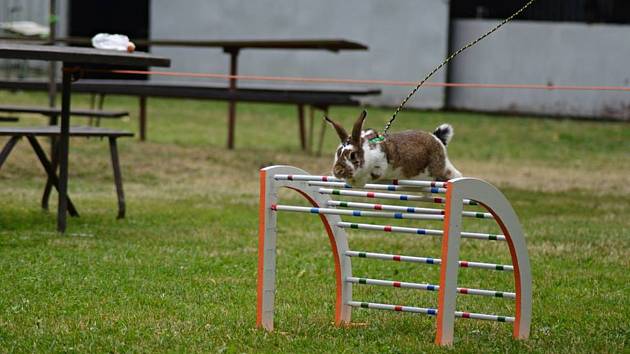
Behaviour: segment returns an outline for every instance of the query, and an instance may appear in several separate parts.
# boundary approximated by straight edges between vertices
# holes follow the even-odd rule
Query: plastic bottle
[[[135,49],[135,44],[130,41],[128,37],[124,35],[116,34],[99,33],[92,38],[92,46],[99,49],[112,50],[133,52]]]

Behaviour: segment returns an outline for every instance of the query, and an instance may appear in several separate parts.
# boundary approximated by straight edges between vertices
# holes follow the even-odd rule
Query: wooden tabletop
[[[244,40],[199,40],[177,39],[131,39],[136,45],[184,47],[215,47],[222,48],[226,50],[243,49],[249,48],[254,49],[281,49],[296,50],[303,49],[336,51],[345,50],[368,50],[367,46],[360,43],[344,39],[266,39]],[[78,45],[91,45],[91,39],[86,37],[67,37],[65,38],[57,38],[54,42]],[[41,42],[41,39],[26,39],[26,41]],[[0,39],[12,40],[5,37],[0,37]]]
[[[170,66],[170,59],[149,54],[142,52],[136,52],[130,53],[119,51],[104,50],[92,48],[60,46],[36,45],[0,42],[0,58],[24,59],[67,62],[78,64],[105,64],[127,66],[159,66],[166,67]]]
[[[0,127],[0,136],[60,136],[60,126],[41,126],[39,127]],[[70,136],[93,137],[131,137],[135,134],[125,131],[121,131],[98,127],[76,126],[74,127],[70,127]]]

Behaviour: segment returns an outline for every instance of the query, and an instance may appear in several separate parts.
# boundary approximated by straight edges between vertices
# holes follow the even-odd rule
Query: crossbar
[[[354,301],[350,301],[346,304],[353,307],[372,309],[387,310],[405,312],[418,313],[437,316],[438,309],[395,305],[376,303]],[[464,318],[484,320],[500,322],[514,322],[515,318],[514,317],[493,315],[488,314],[474,313],[455,311],[454,313],[456,318]]]
[[[390,254],[356,251],[346,251],[345,255],[349,257],[354,257],[372,259],[388,260],[392,261],[416,263],[435,265],[439,265],[443,262],[439,258],[423,257],[409,256]],[[475,268],[511,272],[513,271],[513,266],[509,265],[503,265],[490,263],[466,261],[458,261],[459,267],[464,268]]]
[[[446,188],[430,187],[411,186],[407,186],[387,184],[366,184],[363,186],[353,186],[347,183],[343,182],[332,182],[314,181],[310,181],[306,183],[312,186],[329,187],[333,187],[347,189],[369,189],[373,190],[394,191],[411,191],[431,193],[446,193]]]
[[[339,201],[331,200],[327,202],[328,206],[332,206],[348,208],[354,208],[367,209],[391,211],[396,211],[412,213],[435,214],[444,215],[446,212],[442,209],[428,208],[412,207],[392,205],[355,202]],[[494,217],[490,213],[466,211],[462,211],[462,216],[484,219],[493,219]]]
[[[445,203],[447,198],[441,197],[432,197],[416,195],[387,193],[372,192],[337,189],[321,188],[317,191],[322,194],[351,196],[371,198],[386,199],[409,201],[420,201],[436,203]],[[464,205],[478,205],[478,203],[471,200],[465,199],[462,201]]]
[[[339,222],[335,225],[342,228],[361,229],[376,231],[425,235],[443,236],[444,232],[440,230],[417,228],[404,227],[384,225],[359,223]],[[504,241],[506,240],[504,235],[467,232],[461,232],[461,237],[466,238],[497,241]]]
[[[305,207],[285,205],[272,205],[270,209],[277,211],[299,212],[306,213],[321,214],[342,215],[360,217],[376,217],[400,219],[434,220],[444,220],[444,215],[422,214],[405,213],[391,212],[378,212],[355,210],[350,210],[331,208],[323,208]]]
[[[346,281],[351,283],[358,284],[383,286],[431,291],[439,291],[440,286],[426,283],[416,283],[387,280],[353,277],[347,277]],[[508,292],[489,290],[457,287],[457,293],[461,294],[493,297],[515,299],[516,295],[512,292]]]
[[[277,174],[273,176],[275,180],[303,181],[343,182],[345,182],[345,180],[337,178],[333,176],[326,176],[304,175],[297,175]],[[390,184],[399,185],[413,186],[426,187],[437,187],[446,188],[447,182],[430,181],[412,180],[392,180]]]

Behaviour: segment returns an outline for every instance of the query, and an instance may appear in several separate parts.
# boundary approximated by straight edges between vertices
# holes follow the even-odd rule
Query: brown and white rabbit
[[[363,124],[368,112],[363,111],[353,126],[352,135],[349,136],[343,127],[326,116],[325,118],[335,129],[341,141],[340,145],[337,149],[334,157],[333,174],[336,178],[346,179],[350,184],[360,186],[378,180],[405,179],[432,179],[443,181],[463,176],[452,164],[447,157],[446,146],[454,134],[451,124],[441,124],[432,134],[419,130],[391,133],[384,139],[371,129],[363,130]]]

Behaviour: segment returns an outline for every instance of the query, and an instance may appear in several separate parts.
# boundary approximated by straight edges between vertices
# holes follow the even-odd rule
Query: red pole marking
[[[277,210],[277,208],[276,204],[272,204],[271,206],[271,210],[275,210],[273,211]]]
[[[460,288],[460,291],[459,292],[463,294],[468,294],[468,289],[464,288]]]
[[[323,176],[322,179],[322,181],[327,182],[328,180],[327,176]]]
[[[390,226],[385,226],[384,229],[385,232],[390,232],[392,231],[392,227]]]
[[[398,185],[398,181],[399,180],[395,179],[393,180],[392,181],[393,186],[394,185]]]
[[[382,210],[382,205],[378,204],[377,203],[374,207],[375,210]]]
[[[105,72],[119,74],[153,75],[183,77],[206,78],[227,80],[272,81],[297,82],[308,83],[321,83],[360,84],[373,84],[387,86],[399,86],[412,87],[417,84],[416,82],[406,81],[386,80],[356,79],[320,78],[306,77],[267,76],[257,75],[235,75],[206,73],[163,71],[123,70],[107,70],[85,69],[82,71],[91,72]],[[462,83],[428,82],[423,85],[427,87],[448,87],[471,88],[500,89],[530,89],[547,90],[584,91],[621,91],[630,92],[630,87],[622,86],[586,85],[560,85],[538,84],[504,84],[482,83]]]
[[[396,287],[401,287],[401,283],[397,281],[395,281],[394,283],[393,281],[393,286]]]
[[[288,175],[287,178],[288,180],[292,181],[293,180],[293,176],[292,175]]]
[[[374,192],[368,192],[367,195],[368,198],[373,198],[375,197]]]
[[[394,308],[395,311],[402,311],[402,306],[398,306],[397,304]]]
[[[468,262],[466,261],[460,261],[460,266],[463,267],[468,267]]]
[[[394,255],[393,258],[394,261],[401,261],[401,256],[399,255]]]
[[[442,203],[443,201],[443,199],[441,198],[434,198],[434,202],[438,203]]]
[[[465,312],[462,314],[462,318],[470,318],[470,313]]]

